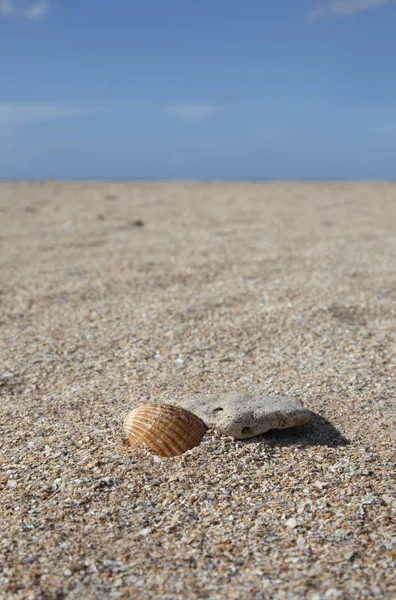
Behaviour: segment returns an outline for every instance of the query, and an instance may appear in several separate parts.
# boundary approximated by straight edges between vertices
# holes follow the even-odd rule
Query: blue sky
[[[131,178],[396,178],[396,0],[173,0],[0,0],[0,177]]]

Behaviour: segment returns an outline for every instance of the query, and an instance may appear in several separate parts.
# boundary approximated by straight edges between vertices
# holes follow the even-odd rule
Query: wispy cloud
[[[52,120],[78,116],[88,114],[106,112],[106,108],[94,107],[74,107],[51,104],[30,104],[8,103],[0,103],[0,125],[6,126],[32,122]]]
[[[14,7],[13,0],[0,0],[0,16],[8,16],[14,13]]]
[[[50,3],[46,0],[37,0],[27,4],[17,0],[0,0],[0,16],[7,17],[22,17],[34,21],[38,21],[47,15],[50,9]]]
[[[39,20],[43,18],[49,12],[50,8],[49,3],[45,0],[37,0],[37,1],[24,10],[24,16],[32,20]]]
[[[344,17],[361,12],[376,8],[382,6],[391,2],[393,0],[327,0],[326,2],[322,2],[310,11],[307,16],[310,20],[314,20],[329,17]]]
[[[194,103],[189,103],[187,104],[181,104],[173,105],[166,107],[166,111],[170,114],[180,119],[184,120],[197,121],[201,121],[217,113],[222,110],[222,106],[218,104]]]

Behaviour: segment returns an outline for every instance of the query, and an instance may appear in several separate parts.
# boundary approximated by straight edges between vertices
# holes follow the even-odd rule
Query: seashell
[[[203,436],[204,430],[203,422],[194,414],[187,410],[177,406],[161,403],[151,403],[140,406],[129,413],[124,420],[124,430],[128,437],[131,446],[146,446],[161,456],[171,457],[179,455],[199,444]]]

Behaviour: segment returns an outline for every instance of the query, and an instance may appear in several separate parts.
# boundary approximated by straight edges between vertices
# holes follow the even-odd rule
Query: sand
[[[0,371],[1,417],[0,450],[0,599],[195,599],[395,599],[394,450],[396,244],[396,184],[384,182],[335,183],[159,182],[47,182],[0,182],[1,289],[0,298]],[[268,393],[300,397],[313,414],[307,426],[241,442],[208,431],[201,445],[176,458],[162,459],[146,450],[126,447],[121,420],[130,409],[146,401],[178,398],[188,394],[261,389]]]

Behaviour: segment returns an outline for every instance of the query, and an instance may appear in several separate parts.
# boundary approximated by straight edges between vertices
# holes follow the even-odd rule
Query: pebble
[[[327,486],[326,482],[317,481],[313,483],[314,484],[312,485],[321,490]]]
[[[283,429],[306,424],[310,417],[310,411],[303,406],[300,399],[281,396],[277,397],[269,396],[262,392],[251,393],[247,392],[232,392],[223,394],[201,395],[179,399],[177,403],[200,417],[209,428],[216,429],[219,433],[239,439],[248,439],[264,433],[271,429]]]
[[[301,536],[297,538],[297,544],[298,548],[303,549],[306,545],[306,538],[302,536]]]
[[[325,592],[324,597],[327,599],[339,598],[342,594],[342,592],[341,592],[335,588],[330,588]]]
[[[294,518],[289,518],[286,522],[286,526],[291,529],[293,529],[297,527],[297,520]]]
[[[382,497],[383,502],[387,505],[391,505],[393,501],[392,497],[388,495],[384,494]]]

